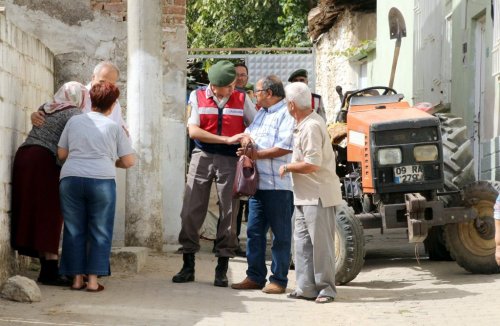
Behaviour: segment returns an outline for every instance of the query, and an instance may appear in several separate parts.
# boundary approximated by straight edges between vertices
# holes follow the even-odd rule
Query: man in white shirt
[[[92,77],[91,81],[86,87],[90,90],[91,87],[96,83],[104,81],[107,81],[115,85],[118,80],[120,72],[116,65],[109,61],[103,61],[95,66]],[[122,117],[121,106],[117,100],[112,112],[108,117],[114,121],[121,126],[128,136],[128,130],[126,125]],[[32,124],[35,126],[40,126],[45,122],[43,110],[32,113],[31,118]],[[90,96],[86,102],[86,105],[83,111],[85,113],[91,111],[91,103]]]
[[[311,92],[305,83],[296,82],[288,85],[285,89],[289,113],[296,121],[293,139],[294,143],[291,163],[284,164],[279,168],[280,176],[284,177],[290,172],[293,182],[295,227],[294,231],[295,251],[296,289],[289,294],[290,298],[315,300],[317,304],[332,302],[336,296],[335,279],[335,252],[334,243],[335,221],[335,206],[342,204],[342,198],[339,178],[336,173],[335,158],[324,120],[315,111],[311,111]]]

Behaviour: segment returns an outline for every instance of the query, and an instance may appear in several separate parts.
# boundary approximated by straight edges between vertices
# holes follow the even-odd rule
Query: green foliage
[[[376,47],[375,46],[376,41],[374,40],[363,40],[356,46],[349,47],[342,51],[336,51],[333,55],[339,56],[343,56],[347,58],[351,58],[355,56],[361,57],[365,56]]]
[[[318,1],[290,0],[187,0],[188,46],[194,48],[258,47],[285,47],[310,46],[307,34],[307,15],[309,8]]]

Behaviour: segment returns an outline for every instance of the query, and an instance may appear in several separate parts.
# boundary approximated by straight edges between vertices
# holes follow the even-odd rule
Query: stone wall
[[[0,163],[0,284],[15,270],[18,263],[10,246],[10,199],[11,179],[13,158],[18,147],[23,141],[31,126],[29,115],[37,109],[39,105],[51,98],[53,91],[54,58],[52,52],[39,40],[16,27],[7,17],[0,12]]]
[[[346,11],[329,31],[322,36],[315,46],[316,60],[316,92],[322,96],[324,103],[327,116],[327,121],[333,121],[335,117],[335,113],[340,107],[340,101],[339,97],[335,91],[335,86],[340,85],[344,91],[353,90],[358,88],[358,63],[350,60],[345,54],[347,49],[355,47],[362,41],[375,39],[376,33],[376,17],[374,13],[370,14],[350,12]]]

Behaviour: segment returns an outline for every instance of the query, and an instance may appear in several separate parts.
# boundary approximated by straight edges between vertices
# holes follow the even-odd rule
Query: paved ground
[[[367,258],[365,266],[357,278],[347,286],[338,287],[339,296],[334,303],[321,305],[310,302],[287,299],[285,295],[268,295],[258,291],[236,291],[229,288],[215,288],[212,284],[216,260],[210,252],[211,242],[205,241],[202,252],[197,257],[196,283],[174,284],[170,281],[181,265],[181,256],[173,253],[175,247],[171,247],[166,253],[150,255],[146,268],[137,275],[115,273],[112,277],[101,279],[107,290],[96,294],[54,287],[42,286],[42,303],[26,304],[0,300],[0,325],[223,325],[436,325],[500,325],[500,279],[499,275],[470,275],[452,262],[431,262],[423,258],[417,263],[414,247],[406,243],[404,233],[396,232],[384,237],[371,230],[367,237]],[[246,261],[240,257],[230,261],[230,281],[241,281],[245,275]],[[291,271],[288,292],[293,288],[295,274]],[[424,255],[420,247],[419,255]]]

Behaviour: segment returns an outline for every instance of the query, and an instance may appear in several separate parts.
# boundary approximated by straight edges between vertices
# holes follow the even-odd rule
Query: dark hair
[[[90,91],[90,95],[92,106],[95,110],[102,113],[107,111],[112,106],[119,96],[120,92],[116,86],[109,82],[103,81],[93,85]]]
[[[244,62],[239,62],[234,64],[235,68],[238,67],[243,67],[245,68],[247,75],[248,73],[248,67],[246,66]]]
[[[262,89],[271,90],[273,96],[276,96],[281,98],[285,98],[285,92],[283,84],[279,77],[275,75],[269,75],[262,79]]]

